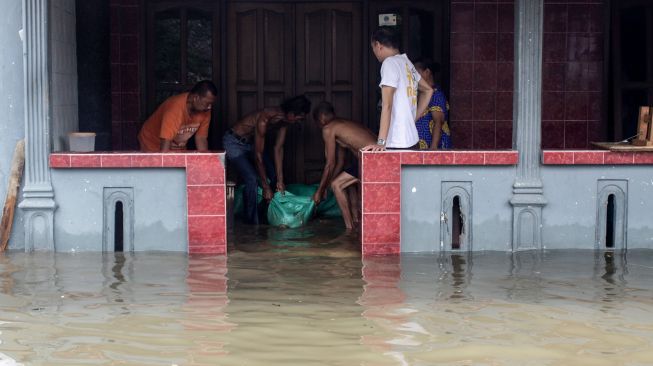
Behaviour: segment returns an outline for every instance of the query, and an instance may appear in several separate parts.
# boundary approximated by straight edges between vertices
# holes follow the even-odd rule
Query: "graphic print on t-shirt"
[[[185,149],[188,140],[196,133],[199,128],[200,124],[196,123],[194,124],[189,124],[181,126],[173,140],[171,145],[171,149]]]
[[[417,83],[415,82],[416,78],[413,72],[417,73],[415,69],[410,67],[408,63],[404,63],[405,67],[406,75],[408,81],[407,90],[407,94],[411,102],[412,106],[417,106]]]

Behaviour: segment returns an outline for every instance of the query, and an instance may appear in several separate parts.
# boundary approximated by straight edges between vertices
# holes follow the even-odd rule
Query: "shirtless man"
[[[332,104],[323,101],[313,110],[313,117],[322,130],[322,134],[325,145],[325,152],[326,162],[318,189],[312,198],[318,204],[325,195],[327,185],[330,183],[339,206],[347,229],[352,229],[354,224],[359,221],[359,203],[358,192],[355,186],[347,190],[347,188],[359,182],[358,171],[359,150],[364,147],[376,143],[377,137],[361,124],[352,121],[336,118]],[[352,166],[341,172],[344,165],[344,158],[347,150],[351,151],[356,158]]]
[[[306,115],[310,110],[310,101],[303,95],[285,100],[280,107],[265,108],[247,115],[226,132],[223,138],[223,144],[229,163],[233,165],[244,181],[245,187],[243,199],[245,219],[249,224],[258,224],[257,193],[257,177],[260,182],[265,200],[269,202],[274,195],[271,186],[275,186],[278,192],[285,192],[283,172],[283,148],[288,126],[304,119]],[[277,131],[273,151],[274,160],[273,165],[265,151],[266,134]]]

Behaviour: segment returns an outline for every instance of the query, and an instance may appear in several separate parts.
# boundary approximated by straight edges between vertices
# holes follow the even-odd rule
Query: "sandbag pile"
[[[341,213],[336,200],[332,192],[328,191],[327,197],[316,207],[312,197],[317,189],[317,185],[289,184],[286,188],[285,194],[276,192],[268,207],[267,213],[267,217],[269,225],[281,227],[296,228],[303,226],[314,217],[340,217]],[[243,185],[236,187],[235,193],[233,210],[235,215],[241,215],[243,211]],[[263,201],[262,190],[259,186],[257,196],[257,205]]]

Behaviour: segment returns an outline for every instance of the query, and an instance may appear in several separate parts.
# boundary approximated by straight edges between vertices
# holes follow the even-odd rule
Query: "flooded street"
[[[230,245],[230,257],[202,256],[162,253],[91,253],[63,254],[10,252],[0,256],[0,365],[453,365],[653,365],[653,251],[630,251],[626,255],[588,251],[557,251],[542,253],[479,253],[472,255],[409,255],[361,260],[354,235],[336,238],[341,230],[319,229],[327,224],[295,230],[265,228],[241,230]]]

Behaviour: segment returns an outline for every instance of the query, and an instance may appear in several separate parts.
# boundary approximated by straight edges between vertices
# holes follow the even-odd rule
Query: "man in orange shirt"
[[[141,150],[147,152],[164,152],[172,150],[185,150],[187,141],[195,134],[195,143],[198,151],[208,151],[208,130],[210,122],[212,106],[216,99],[217,89],[211,81],[205,80],[198,83],[188,92],[168,97],[146,121],[138,135]]]

